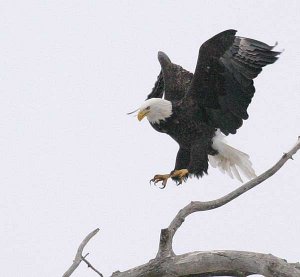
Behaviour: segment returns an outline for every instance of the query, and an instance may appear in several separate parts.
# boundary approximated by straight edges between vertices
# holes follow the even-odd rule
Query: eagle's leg
[[[150,185],[153,182],[155,184],[159,183],[157,182],[162,182],[162,186],[161,189],[165,188],[168,180],[169,179],[171,175],[170,174],[166,174],[162,175],[158,174],[159,175],[155,175],[150,181]]]
[[[187,168],[188,168],[190,160],[190,155],[191,149],[189,148],[185,148],[180,146],[176,159],[175,168],[170,174],[172,176],[170,176],[177,184],[178,185],[182,184],[182,182],[186,180],[188,176],[189,172]]]
[[[188,177],[189,173],[188,169],[181,169],[179,170],[175,170],[171,172],[170,177],[174,179],[177,183],[177,185],[183,184],[181,183]]]

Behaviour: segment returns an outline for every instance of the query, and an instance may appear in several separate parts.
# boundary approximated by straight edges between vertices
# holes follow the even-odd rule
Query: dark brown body
[[[180,146],[176,159],[175,170],[184,169],[188,169],[189,173],[194,175],[200,178],[205,172],[207,175],[208,163],[208,155],[214,155],[218,152],[212,148],[212,139],[215,135],[216,128],[209,126],[206,122],[206,116],[203,110],[195,107],[196,110],[192,111],[190,107],[187,111],[181,100],[178,102],[172,103],[174,113],[164,121],[160,121],[160,123],[151,124],[154,129],[159,132],[165,133],[172,137]]]

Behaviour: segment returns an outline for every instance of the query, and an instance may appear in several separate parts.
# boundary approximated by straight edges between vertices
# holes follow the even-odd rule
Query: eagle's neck
[[[170,101],[163,99],[157,98],[151,105],[151,110],[147,117],[150,123],[154,124],[158,124],[161,122],[159,121],[164,121],[172,115],[172,104]]]

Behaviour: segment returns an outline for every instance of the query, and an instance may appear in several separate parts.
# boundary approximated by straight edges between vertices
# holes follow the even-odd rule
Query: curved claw
[[[167,181],[165,180],[162,182],[162,186],[158,188],[160,189],[164,189],[166,187]]]
[[[164,174],[166,175],[156,175],[150,180],[150,184],[152,184],[153,181],[154,185],[155,185],[160,182],[162,182],[162,186],[158,188],[163,189],[167,186],[166,185],[168,180],[170,176],[169,174]]]

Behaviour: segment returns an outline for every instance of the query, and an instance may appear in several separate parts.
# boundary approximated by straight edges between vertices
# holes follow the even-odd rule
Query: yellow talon
[[[187,169],[183,169],[179,170],[175,170],[173,171],[169,174],[163,174],[165,175],[158,174],[153,177],[150,181],[150,185],[153,182],[155,185],[160,182],[162,182],[162,186],[160,188],[162,189],[166,187],[167,182],[169,178],[175,178],[176,181],[178,185],[182,184],[182,183],[186,177],[187,178],[189,173]]]
[[[162,182],[162,186],[161,189],[165,188],[168,180],[170,178],[170,174],[158,175],[160,174],[156,175],[153,177],[154,178],[150,180],[150,185],[152,182],[156,185],[158,182]]]

